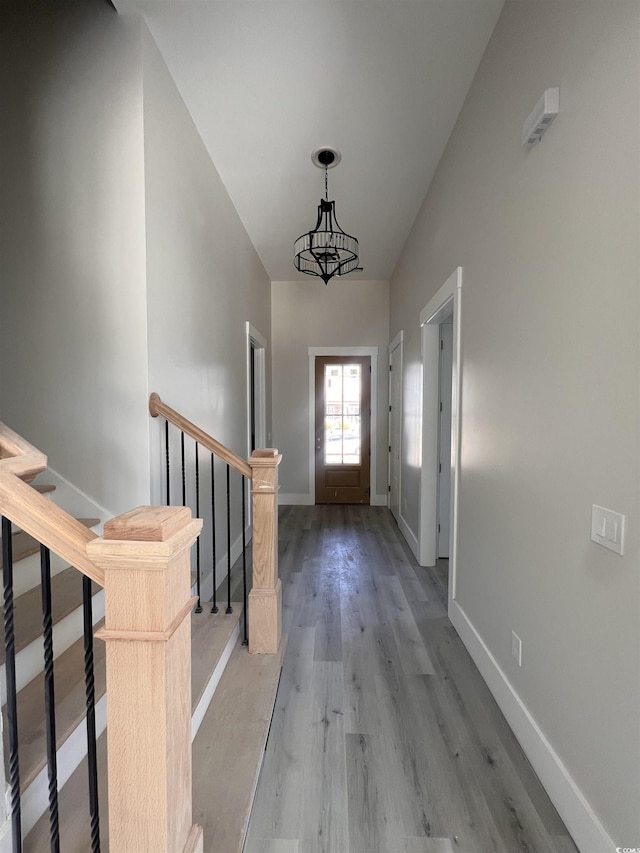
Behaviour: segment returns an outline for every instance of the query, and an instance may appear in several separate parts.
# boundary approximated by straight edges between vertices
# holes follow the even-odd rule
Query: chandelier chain
[[[325,166],[325,199],[328,203],[328,166]]]

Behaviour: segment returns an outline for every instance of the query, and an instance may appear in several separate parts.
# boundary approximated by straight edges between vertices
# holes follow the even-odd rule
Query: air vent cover
[[[525,122],[523,126],[522,137],[522,145],[529,148],[537,143],[559,113],[559,88],[555,87],[546,90]]]

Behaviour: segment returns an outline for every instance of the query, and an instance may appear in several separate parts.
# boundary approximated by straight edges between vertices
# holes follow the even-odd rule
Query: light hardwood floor
[[[289,639],[272,725],[244,853],[531,853],[573,853],[577,850],[447,617],[447,562],[442,560],[434,570],[417,567],[387,508],[352,506],[283,507],[280,511],[280,571],[283,587],[283,628]]]

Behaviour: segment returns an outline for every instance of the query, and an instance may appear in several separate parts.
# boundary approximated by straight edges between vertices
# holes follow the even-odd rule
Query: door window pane
[[[333,465],[359,465],[361,461],[361,365],[346,364],[344,365],[325,365],[325,442],[325,463]]]

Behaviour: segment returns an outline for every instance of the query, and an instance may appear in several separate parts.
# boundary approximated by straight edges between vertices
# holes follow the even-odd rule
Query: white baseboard
[[[100,522],[96,529],[101,532],[103,523],[116,515],[100,505],[52,468],[48,467],[36,478],[35,483],[54,485],[56,489],[51,498],[54,503],[76,518],[85,516],[98,517]]]
[[[581,853],[611,853],[616,850],[616,846],[541,729],[514,689],[492,654],[460,605],[455,600],[450,603],[449,618],[470,654],[530,762]]]
[[[295,505],[306,506],[315,504],[315,499],[313,495],[307,494],[294,494],[278,493],[278,505]],[[387,495],[372,495],[370,499],[370,506],[387,506]]]
[[[216,689],[223,674],[229,659],[237,643],[240,633],[240,621],[238,621],[233,631],[217,664],[212,673],[195,710],[192,715],[191,732],[191,739],[192,743],[196,736],[206,713],[212,700]]]
[[[309,494],[292,494],[278,493],[278,505],[315,505],[315,500],[313,496]]]
[[[57,750],[58,784],[60,790],[70,777],[87,753],[86,721],[83,719],[64,742]],[[48,769],[46,765],[35,778],[22,796],[22,829],[25,836],[33,827],[40,817],[48,809]],[[107,698],[105,693],[96,704],[95,709],[96,737],[100,737],[106,728],[107,716]]]
[[[399,513],[398,522],[399,529],[406,540],[415,558],[419,563],[419,544],[418,539],[405,520],[401,513]]]

